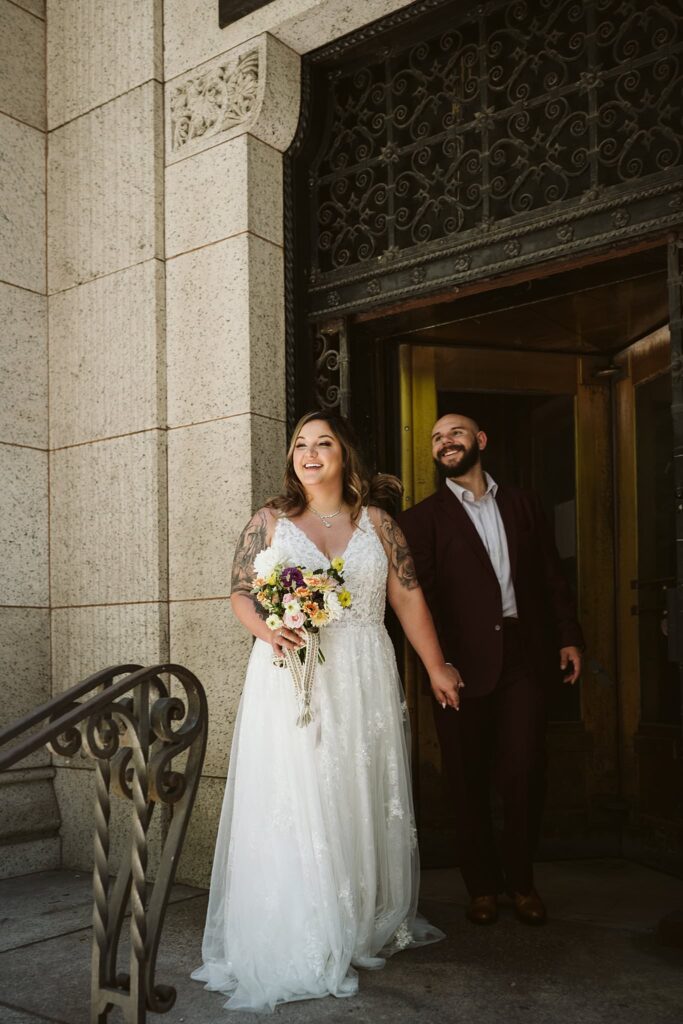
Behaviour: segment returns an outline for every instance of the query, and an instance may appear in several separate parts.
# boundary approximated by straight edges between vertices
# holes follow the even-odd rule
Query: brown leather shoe
[[[513,893],[512,897],[514,904],[516,914],[519,920],[528,925],[542,925],[546,923],[547,917],[546,909],[540,897],[533,888],[528,894]]]
[[[498,918],[498,904],[496,895],[483,895],[472,898],[466,916],[473,923],[481,925],[486,925],[494,923]]]

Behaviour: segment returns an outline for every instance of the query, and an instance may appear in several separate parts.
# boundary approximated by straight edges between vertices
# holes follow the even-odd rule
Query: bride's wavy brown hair
[[[315,410],[304,415],[297,424],[293,432],[288,450],[282,492],[268,501],[267,506],[289,516],[301,514],[309,506],[305,491],[294,470],[293,456],[296,442],[304,426],[311,421],[320,420],[326,423],[342,447],[342,473],[343,501],[351,508],[351,521],[357,521],[364,506],[375,504],[385,507],[392,504],[403,492],[403,485],[397,477],[389,474],[371,474],[366,467],[353,428],[347,419],[337,414]]]

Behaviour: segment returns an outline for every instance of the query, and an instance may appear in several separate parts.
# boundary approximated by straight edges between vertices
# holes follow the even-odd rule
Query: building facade
[[[549,850],[632,854],[670,868],[680,862],[680,705],[676,659],[662,626],[677,619],[672,398],[680,384],[680,229],[683,225],[682,10],[679,2],[504,3],[278,0],[265,4],[188,0],[0,0],[0,195],[0,299],[2,315],[0,646],[7,685],[2,715],[8,721],[107,664],[177,662],[194,670],[209,692],[210,730],[204,773],[179,872],[181,881],[207,883],[233,728],[250,642],[229,611],[229,579],[233,545],[250,512],[278,488],[288,425],[312,403],[351,412],[370,440],[369,458],[403,475],[411,501],[433,486],[424,446],[430,418],[454,403],[483,410],[506,443],[495,450],[496,469],[542,489],[569,574],[573,573],[591,646],[581,696],[560,698],[552,716]],[[0,870],[7,876],[52,866],[89,866],[93,777],[88,762],[38,755],[1,779]],[[435,864],[447,856],[448,816],[440,791],[439,766],[413,664],[404,666],[414,724],[417,791],[426,846]],[[167,824],[161,814],[153,825],[157,844]]]

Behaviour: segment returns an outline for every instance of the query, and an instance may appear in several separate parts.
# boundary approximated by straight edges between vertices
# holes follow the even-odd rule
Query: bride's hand
[[[271,634],[270,641],[275,657],[282,658],[286,650],[296,650],[305,645],[305,629],[294,630],[285,627],[281,627]]]
[[[445,663],[430,674],[430,680],[432,691],[436,700],[440,703],[443,708],[451,707],[459,711],[460,701],[460,691],[465,685],[457,669],[449,663]]]

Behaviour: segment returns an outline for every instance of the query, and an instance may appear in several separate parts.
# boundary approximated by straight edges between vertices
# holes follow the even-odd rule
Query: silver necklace
[[[340,514],[342,510],[342,504],[335,512],[326,514],[318,511],[313,506],[309,505],[308,508],[312,512],[320,519],[324,527],[330,529],[332,526],[331,522],[326,521],[334,518]]]

